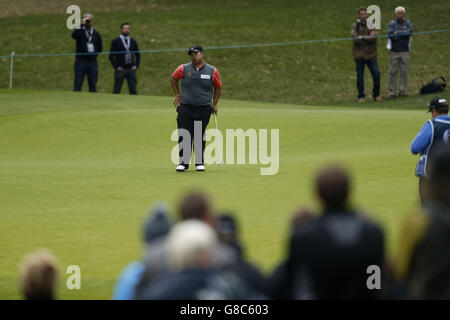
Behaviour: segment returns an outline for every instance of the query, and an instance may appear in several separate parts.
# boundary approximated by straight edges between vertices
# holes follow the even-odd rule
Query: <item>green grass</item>
[[[82,290],[70,291],[64,288],[65,280],[61,282],[58,297],[68,299],[109,299],[115,282],[123,266],[141,255],[141,228],[148,209],[156,200],[166,200],[173,213],[178,200],[186,191],[199,188],[211,195],[216,211],[226,210],[235,213],[239,220],[247,256],[267,273],[284,257],[290,217],[295,209],[303,205],[318,208],[312,190],[312,180],[317,170],[326,163],[342,163],[352,172],[354,185],[352,201],[356,207],[368,212],[386,231],[388,254],[394,255],[400,224],[404,216],[417,205],[417,180],[414,176],[416,158],[410,154],[409,144],[428,116],[421,110],[384,109],[341,107],[318,107],[223,100],[220,104],[219,124],[221,131],[230,128],[280,129],[280,168],[277,175],[261,177],[258,165],[209,165],[205,173],[187,172],[179,175],[170,160],[170,152],[174,145],[169,136],[176,125],[171,98],[62,92],[17,90],[0,90],[0,221],[0,240],[3,249],[0,254],[0,299],[20,297],[17,287],[17,266],[24,254],[36,248],[46,247],[53,251],[59,259],[64,272],[68,265],[80,265],[82,272]]]
[[[59,257],[63,272],[58,297],[66,299],[109,299],[118,274],[126,264],[140,256],[142,248],[140,233],[148,208],[157,200],[167,200],[173,213],[178,199],[188,190],[200,187],[212,197],[216,209],[234,212],[239,220],[248,257],[267,273],[283,258],[291,213],[302,204],[317,208],[311,182],[317,169],[329,162],[344,163],[354,176],[353,203],[370,214],[386,231],[388,253],[394,257],[399,228],[403,215],[417,206],[417,181],[413,174],[416,158],[410,155],[409,144],[427,117],[424,107],[435,95],[421,97],[417,93],[422,85],[438,75],[449,76],[448,57],[450,33],[414,36],[408,86],[411,97],[361,105],[356,104],[356,74],[349,41],[277,47],[211,50],[206,52],[207,61],[220,69],[224,86],[219,118],[220,128],[280,128],[280,170],[276,176],[261,176],[257,165],[208,165],[206,173],[176,174],[170,159],[170,135],[176,124],[168,78],[177,65],[188,61],[185,52],[144,54],[138,77],[139,96],[100,94],[112,92],[113,73],[106,55],[99,56],[98,95],[72,93],[74,57],[16,58],[13,88],[34,90],[0,90],[0,241],[4,247],[0,254],[0,299],[20,298],[17,288],[17,266],[24,254],[36,248],[47,247]],[[235,1],[129,0],[77,0],[82,11],[95,13],[96,28],[102,33],[105,51],[118,32],[118,26],[125,21],[132,22],[132,34],[138,41],[141,49],[187,48],[195,42],[207,47],[254,43],[264,43],[347,37],[361,1],[349,1]],[[74,42],[65,26],[67,1],[0,0],[1,20],[0,56],[15,53],[66,53],[74,51]],[[450,1],[438,0],[428,3],[411,0],[405,8],[417,31],[449,28]],[[82,291],[65,290],[64,270],[70,264],[79,264],[82,271]],[[388,53],[385,48],[386,38],[378,41],[378,60],[382,76],[382,95],[387,96]],[[383,33],[397,3],[389,0],[380,0]],[[0,89],[9,86],[9,59],[0,59]],[[371,92],[371,79],[366,71],[366,94]],[[450,93],[440,94],[449,99]]]
[[[187,48],[194,43],[199,43],[206,47],[254,43],[265,43],[349,37],[351,24],[355,21],[355,10],[362,4],[360,0],[340,1],[315,1],[283,0],[268,1],[246,0],[211,1],[199,0],[190,1],[136,0],[130,2],[100,0],[96,1],[78,0],[82,12],[94,12],[96,21],[96,28],[102,33],[105,50],[108,50],[112,39],[118,36],[120,24],[125,21],[132,22],[132,34],[138,41],[141,49]],[[227,99],[313,105],[330,105],[355,103],[356,97],[356,73],[351,54],[351,41],[259,48],[213,50],[206,52],[207,61],[219,68],[223,79],[223,97]],[[65,25],[67,1],[0,0],[2,10],[0,24],[2,35],[0,42],[0,55],[9,55],[13,50],[17,53],[69,53],[74,51],[75,43]],[[410,95],[416,95],[422,85],[439,75],[449,77],[448,57],[450,33],[418,35],[413,37],[408,89]],[[73,90],[73,57],[45,57],[41,58],[16,58],[14,88]],[[172,94],[168,80],[171,73],[178,65],[188,61],[185,52],[143,54],[142,66],[138,73],[138,89],[141,94],[167,96]],[[449,29],[450,2],[446,0],[436,0],[429,2],[410,0],[406,5],[407,17],[411,19],[416,31]],[[111,93],[113,84],[113,71],[105,54],[99,57],[100,72],[98,86],[100,92]],[[378,40],[378,60],[382,76],[382,95],[387,96],[388,53],[386,49],[386,38]],[[380,0],[375,3],[381,8],[382,35],[386,33],[387,24],[393,17],[393,12],[398,3],[390,0]],[[0,63],[0,89],[9,86],[9,59],[2,59]],[[366,72],[367,95],[371,92],[371,76]],[[383,101],[382,106],[390,104]]]

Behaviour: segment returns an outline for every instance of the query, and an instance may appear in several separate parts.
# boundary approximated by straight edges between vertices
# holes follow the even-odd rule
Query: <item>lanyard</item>
[[[128,46],[126,43],[124,39],[126,38],[122,36],[124,35],[120,35],[120,37],[125,48],[128,53],[130,50],[131,40],[128,36]]]
[[[93,30],[93,28],[91,28],[90,32],[88,32],[85,30],[86,37],[88,40],[88,42],[92,42]]]

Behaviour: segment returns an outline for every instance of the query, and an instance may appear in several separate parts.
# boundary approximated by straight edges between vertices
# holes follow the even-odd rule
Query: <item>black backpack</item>
[[[440,92],[444,91],[444,90],[446,86],[446,79],[443,77],[436,77],[429,83],[421,87],[420,94],[427,94],[431,93]],[[442,79],[443,82],[442,82],[436,80]]]

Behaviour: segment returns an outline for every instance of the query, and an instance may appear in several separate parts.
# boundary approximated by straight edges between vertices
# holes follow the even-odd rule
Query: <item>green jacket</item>
[[[358,21],[352,25],[351,35],[353,39],[353,56],[354,60],[370,60],[376,58],[377,54],[377,48],[376,46],[377,38],[368,38],[370,39],[359,38],[357,37],[361,36],[365,37],[370,35],[371,31],[376,30],[376,29],[367,27],[367,23],[363,23]]]

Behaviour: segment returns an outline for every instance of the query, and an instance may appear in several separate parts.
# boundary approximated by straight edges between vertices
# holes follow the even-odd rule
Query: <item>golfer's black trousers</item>
[[[202,143],[201,156],[199,159],[195,158],[195,164],[199,165],[204,163],[204,153],[206,142],[204,139],[205,134],[205,130],[209,122],[212,110],[211,106],[197,106],[185,105],[181,104],[177,109],[178,114],[177,118],[178,130],[178,136],[180,163],[188,167],[190,161],[192,148],[193,144],[195,149],[194,139],[195,137],[194,129],[195,121],[201,121],[201,131]],[[191,144],[189,149],[183,148],[181,143],[183,139],[183,134],[179,129],[184,129],[188,131],[190,135],[190,140]],[[201,154],[194,149],[194,154]]]

